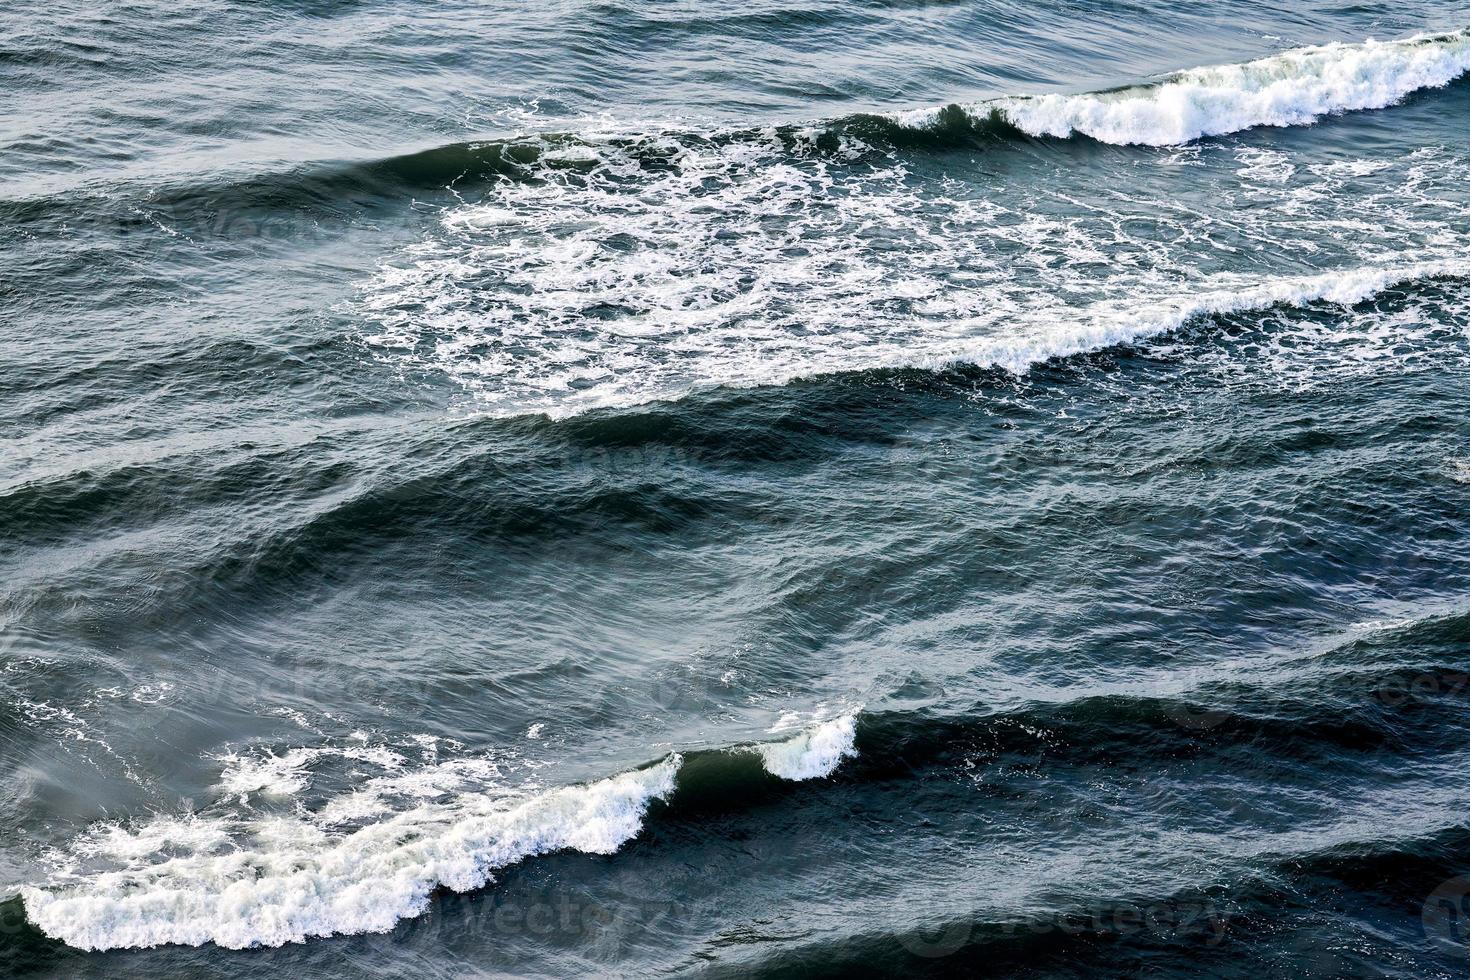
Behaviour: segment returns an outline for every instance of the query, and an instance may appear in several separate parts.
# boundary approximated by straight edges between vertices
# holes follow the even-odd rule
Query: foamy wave
[[[1036,136],[1068,137],[1076,133],[1114,144],[1174,145],[1203,137],[1241,131],[1256,127],[1305,125],[1331,114],[1388,107],[1415,91],[1444,86],[1470,70],[1470,33],[1463,31],[1445,35],[1423,35],[1403,40],[1301,48],[1249,63],[1192,69],[1169,76],[1159,84],[1099,93],[1014,98],[979,107],[983,111],[998,110],[1010,123]]]
[[[795,781],[821,778],[830,775],[844,759],[855,756],[856,714],[849,714],[818,725],[791,738],[778,742],[762,744],[756,748],[767,771],[782,778]]]
[[[388,931],[397,921],[424,913],[434,889],[472,890],[492,882],[494,871],[533,856],[559,851],[611,854],[640,832],[649,805],[672,794],[683,758],[675,753],[653,765],[596,782],[527,794],[505,788],[450,794],[450,790],[486,776],[473,760],[436,764],[421,770],[405,770],[397,758],[379,757],[364,749],[367,761],[382,762],[391,772],[328,802],[316,812],[251,820],[159,816],[133,829],[101,823],[72,844],[67,869],[44,887],[27,887],[22,893],[28,919],[46,934],[83,950],[214,943],[227,948],[274,946],[330,935]],[[817,724],[785,741],[752,747],[771,773],[793,781],[824,777],[854,753],[855,714]],[[221,788],[227,795],[296,792],[308,785],[311,761],[326,750],[292,750],[246,763],[240,756],[221,757],[227,767]],[[386,812],[393,815],[347,831],[341,826]]]
[[[470,796],[447,806],[424,806],[337,838],[328,837],[302,821],[279,819],[257,827],[253,847],[214,853],[173,857],[149,866],[99,874],[58,889],[25,888],[23,895],[28,919],[48,935],[85,950],[212,942],[225,947],[276,946],[320,936],[388,931],[399,919],[421,915],[436,887],[465,891],[486,885],[495,870],[535,855],[565,850],[609,855],[639,832],[648,804],[671,793],[680,759],[676,754],[654,766],[585,785],[552,790],[517,802]]]

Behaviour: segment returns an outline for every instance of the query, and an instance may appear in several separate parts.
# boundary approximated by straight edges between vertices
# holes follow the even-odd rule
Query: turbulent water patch
[[[859,116],[831,126],[547,137],[536,152],[521,154],[517,179],[503,179],[444,212],[437,232],[386,261],[351,306],[370,350],[405,370],[452,379],[472,393],[477,409],[500,415],[574,413],[676,398],[705,387],[774,385],[820,374],[966,363],[1022,372],[1039,363],[1167,332],[1194,317],[1286,304],[1355,303],[1390,284],[1417,277],[1460,274],[1467,242],[1462,193],[1466,162],[1441,148],[1299,165],[1290,152],[1264,147],[1202,146],[1098,155],[1076,145],[977,156],[974,133],[1078,131],[1121,142],[1169,144],[1197,136],[1389,102],[1408,91],[1448,81],[1470,64],[1470,38],[1461,34],[1305,49],[1258,62],[1185,73],[1150,87],[1084,96],[1020,100],[886,121]],[[955,138],[932,145],[896,136],[940,130]],[[1178,176],[1186,172],[1192,189],[1180,196]]]

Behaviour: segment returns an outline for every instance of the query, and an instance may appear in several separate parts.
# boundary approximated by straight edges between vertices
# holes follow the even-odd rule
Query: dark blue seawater
[[[542,976],[1460,977],[1470,975],[1470,36],[1464,3],[1213,0],[570,2],[323,0],[20,3],[0,14],[0,975],[32,977],[423,977]]]

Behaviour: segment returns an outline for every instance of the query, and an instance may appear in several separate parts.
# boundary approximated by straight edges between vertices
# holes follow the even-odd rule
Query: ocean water
[[[1470,969],[1470,8],[1451,2],[753,0],[748,4],[355,0],[18,2],[0,14],[0,975],[21,977],[423,977],[548,976],[1463,977]]]

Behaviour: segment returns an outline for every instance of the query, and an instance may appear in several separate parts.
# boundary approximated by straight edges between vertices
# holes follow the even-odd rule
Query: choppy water
[[[1454,3],[1213,2],[471,3],[18,4],[0,16],[0,886],[0,969],[9,975],[206,977],[936,973],[1011,976],[1465,976],[1470,965],[1470,132],[1470,11]]]

